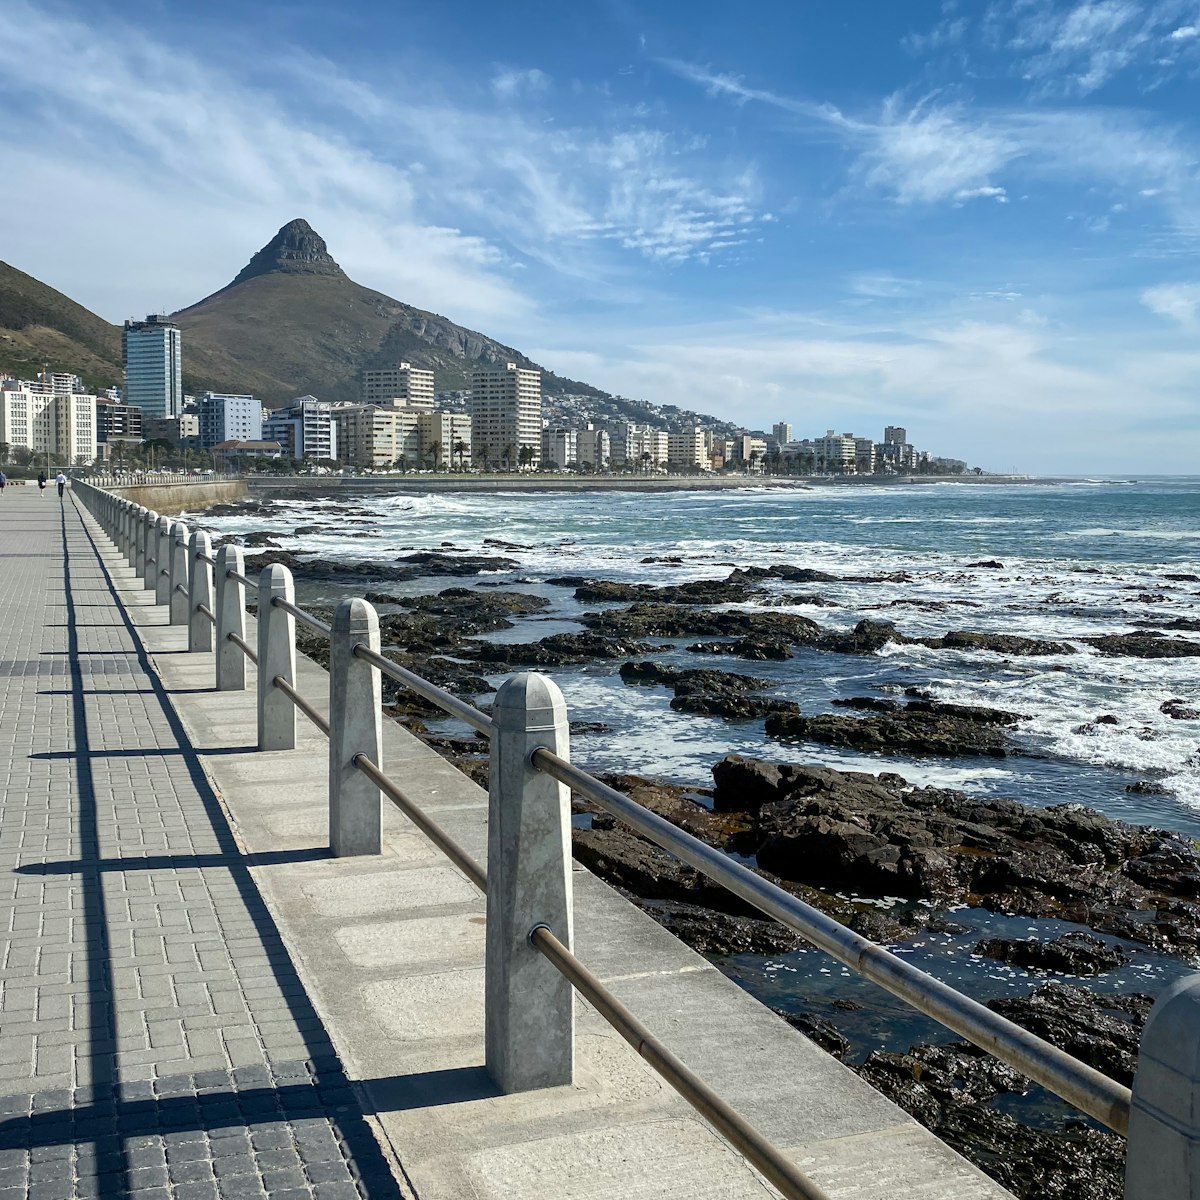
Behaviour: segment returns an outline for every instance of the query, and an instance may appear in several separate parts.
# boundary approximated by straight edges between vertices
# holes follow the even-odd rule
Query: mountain
[[[54,370],[79,374],[88,385],[107,387],[122,383],[121,330],[49,286],[6,263],[0,261],[0,371],[28,378],[48,364]]]
[[[285,224],[226,287],[172,317],[183,329],[185,387],[190,391],[202,389],[251,393],[274,405],[306,392],[328,400],[358,399],[362,370],[405,362],[434,371],[439,391],[467,388],[475,367],[513,361],[523,367],[538,367],[527,356],[480,333],[357,284],[350,279],[331,256],[323,239],[302,219]],[[603,397],[597,389],[543,372],[543,389],[547,394],[576,393]]]

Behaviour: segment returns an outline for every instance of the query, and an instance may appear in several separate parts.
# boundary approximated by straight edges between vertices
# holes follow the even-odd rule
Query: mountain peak
[[[283,226],[269,243],[257,252],[232,282],[237,284],[255,277],[271,273],[328,275],[345,278],[344,272],[328,252],[326,243],[304,219],[294,219]]]

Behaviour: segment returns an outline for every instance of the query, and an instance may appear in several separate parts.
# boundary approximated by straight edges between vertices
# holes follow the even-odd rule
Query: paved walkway
[[[0,497],[0,965],[0,1197],[135,1196],[198,1200],[269,1195],[286,1200],[400,1196],[401,1191],[302,985],[218,802],[115,593],[73,499],[11,486]]]

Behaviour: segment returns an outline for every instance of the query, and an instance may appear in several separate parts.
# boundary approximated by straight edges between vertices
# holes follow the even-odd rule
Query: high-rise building
[[[127,320],[124,325],[122,340],[125,375],[124,402],[141,408],[145,418],[178,416],[183,406],[181,330],[164,316],[151,314],[143,321]]]
[[[297,459],[338,459],[337,429],[333,418],[331,405],[309,394],[294,399],[288,406],[272,411],[262,424],[262,438],[279,442],[285,455]]]
[[[437,410],[430,412],[424,411],[418,412],[418,425],[421,441],[421,461],[437,469],[468,465],[470,461],[471,429],[471,417],[461,413]]]
[[[671,432],[668,437],[668,464],[678,470],[689,470],[708,466],[710,457],[709,445],[705,429],[696,427],[677,432]]]
[[[535,467],[540,463],[542,442],[541,377],[539,371],[520,368],[510,361],[503,368],[478,370],[474,372],[469,409],[472,420],[472,458],[481,465],[500,464],[511,470],[520,466]]]
[[[143,435],[146,441],[161,439],[172,443],[189,445],[194,449],[200,446],[198,413],[184,413],[174,417],[143,418]]]
[[[138,407],[105,397],[96,397],[96,428],[97,440],[101,445],[115,439],[140,443],[143,437],[143,415]]]
[[[609,433],[605,430],[590,423],[584,428],[577,432],[577,456],[580,464],[590,464],[597,472],[605,469],[611,464],[611,447]]]
[[[199,399],[199,432],[201,444],[206,450],[229,440],[246,441],[262,441],[262,407],[252,396],[206,392]]]
[[[772,426],[772,434],[775,441],[782,445],[792,441],[793,439],[793,427],[790,423],[784,422],[778,422]]]
[[[889,426],[885,427],[884,438],[884,444],[902,445],[908,443],[907,433],[904,427]]]
[[[400,362],[395,367],[363,371],[362,390],[362,403],[391,407],[402,407],[431,410],[435,407],[434,372],[413,367],[407,362]]]
[[[825,436],[814,439],[816,470],[833,473],[854,473],[857,449],[856,440],[852,433],[835,434],[834,430],[827,430]]]
[[[81,393],[56,394],[42,390],[34,382],[12,381],[13,385],[0,389],[0,441],[11,447],[21,447],[32,451],[39,459],[48,458],[52,467],[91,464],[97,456],[96,398],[93,394]]]
[[[332,413],[336,424],[340,461],[348,465],[390,470],[402,460],[406,468],[418,468],[421,460],[421,411],[402,408],[388,408],[376,405],[351,405],[335,407]]]

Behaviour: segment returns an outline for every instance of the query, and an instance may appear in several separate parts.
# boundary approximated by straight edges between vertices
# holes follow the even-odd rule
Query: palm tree
[[[650,451],[644,451],[641,455],[641,463],[643,472],[648,472],[652,458]]]
[[[394,460],[394,466],[402,472],[400,473],[405,473],[406,471],[408,460],[406,454],[402,453]]]
[[[460,439],[454,443],[453,452],[458,458],[460,473],[463,469],[464,457],[467,451],[468,447],[464,440]]]
[[[516,453],[516,448],[514,444],[510,443],[505,446],[502,456],[502,462],[505,470],[511,470],[511,465]]]
[[[432,469],[436,471],[439,465],[442,451],[442,442],[436,439],[430,446],[427,452],[427,458],[430,462]]]
[[[482,465],[482,469],[486,473],[490,457],[490,448],[485,444],[481,444],[478,453],[478,457]]]
[[[535,456],[534,448],[525,444],[520,450],[519,460],[522,467],[527,467],[531,466]]]

